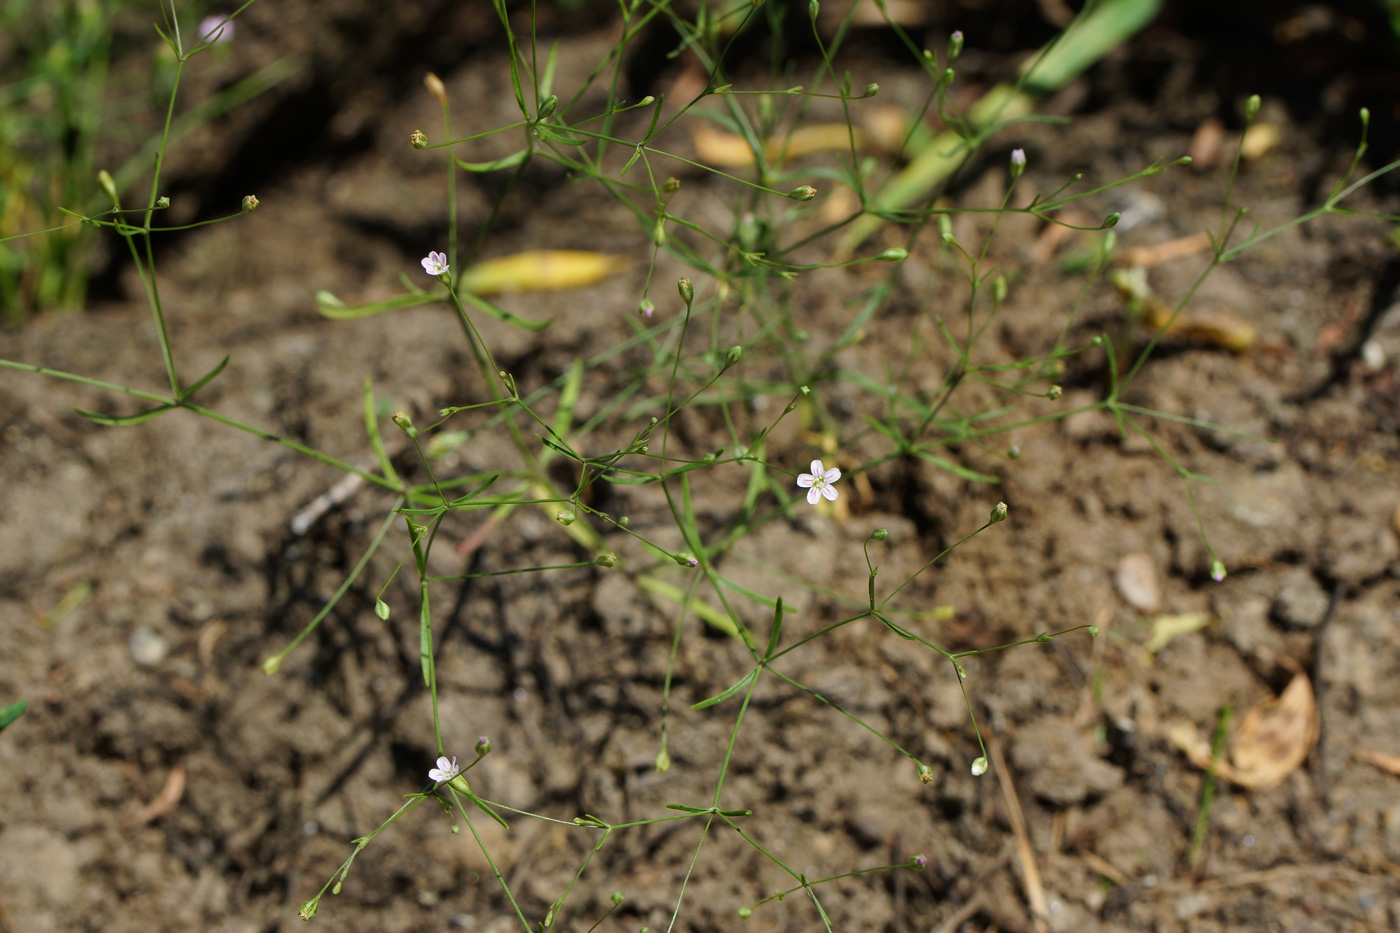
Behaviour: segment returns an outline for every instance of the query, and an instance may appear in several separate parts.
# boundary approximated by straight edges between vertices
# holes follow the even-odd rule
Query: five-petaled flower
[[[446,256],[442,253],[431,250],[427,257],[420,261],[425,271],[430,275],[435,276],[439,276],[447,272],[449,268]]]
[[[460,769],[457,764],[455,755],[450,761],[447,757],[439,757],[436,762],[437,767],[429,770],[429,778],[434,781],[440,783],[449,781],[460,773]]]
[[[810,465],[811,473],[803,473],[798,476],[796,482],[799,487],[808,489],[807,496],[807,503],[816,505],[821,497],[834,501],[838,498],[838,492],[833,485],[841,478],[841,471],[834,467],[826,471],[821,460],[813,460]]]

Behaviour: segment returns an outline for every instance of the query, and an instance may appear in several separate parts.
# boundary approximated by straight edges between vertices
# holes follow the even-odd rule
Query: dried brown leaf
[[[1229,759],[1216,762],[1216,774],[1246,788],[1264,788],[1276,786],[1303,763],[1318,738],[1318,716],[1310,680],[1299,672],[1280,696],[1268,698],[1255,705],[1245,716],[1230,743]],[[1211,746],[1191,724],[1176,724],[1169,730],[1169,741],[1186,755],[1195,767],[1208,770],[1211,764]]]
[[[1354,752],[1354,756],[1359,760],[1369,763],[1392,775],[1400,776],[1400,755],[1359,749]]]

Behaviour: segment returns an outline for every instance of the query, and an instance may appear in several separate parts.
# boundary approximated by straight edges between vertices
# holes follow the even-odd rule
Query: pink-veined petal
[[[824,475],[824,468],[821,460],[812,460],[810,466],[811,472],[813,476],[820,476]]]
[[[842,474],[840,469],[834,467],[824,473],[824,477],[829,485],[836,482],[841,478]]]
[[[822,493],[818,488],[809,488],[807,495],[807,502],[811,505],[816,505],[821,497]]]
[[[835,501],[838,496],[838,491],[835,487],[828,485],[821,488],[820,492],[822,496],[831,501]]]
[[[806,488],[811,487],[816,479],[816,477],[810,474],[800,474],[797,478],[796,482],[799,487]]]

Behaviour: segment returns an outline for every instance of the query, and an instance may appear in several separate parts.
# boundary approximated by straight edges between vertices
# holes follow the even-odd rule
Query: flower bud
[[[990,514],[990,523],[998,523],[1005,520],[1008,514],[1008,505],[1003,501],[996,504]]]
[[[666,240],[666,233],[663,220],[658,220],[653,229],[652,237],[654,245],[659,248],[665,244]]]
[[[557,95],[551,94],[542,101],[539,106],[538,115],[539,119],[545,119],[553,115],[557,109],[558,101]]]
[[[658,753],[655,760],[654,766],[655,772],[662,773],[668,771],[671,765],[671,760],[667,749],[663,747]]]
[[[1008,291],[1008,286],[1007,281],[1004,275],[998,273],[993,280],[993,295],[995,304],[999,306],[1005,301]]]
[[[922,854],[918,854],[909,858],[909,867],[915,870],[922,870],[926,865],[928,860],[926,856]]]
[[[158,209],[162,209],[169,208],[170,204],[170,200],[168,196],[160,196],[155,203],[155,207]]]
[[[1023,149],[1017,148],[1012,151],[1010,158],[1010,171],[1012,180],[1015,181],[1023,173],[1026,163],[1026,157]]]
[[[694,555],[686,551],[682,551],[673,555],[673,558],[678,565],[685,567],[694,568],[698,566],[699,561]]]
[[[989,764],[986,756],[981,756],[974,760],[971,767],[971,772],[973,776],[981,776],[988,770]]]
[[[264,674],[270,676],[276,674],[280,668],[281,656],[272,656],[262,662],[261,667]]]
[[[412,430],[412,423],[408,414],[401,410],[397,410],[392,414],[391,419],[396,425],[406,432]]]
[[[749,919],[752,915],[753,912],[751,907],[746,906],[742,906],[737,910],[738,916],[742,919]]]
[[[1105,219],[1100,229],[1109,229],[1117,225],[1121,216],[1119,212],[1111,212]]]
[[[412,147],[416,149],[423,149],[427,147],[428,143],[427,137],[420,131],[415,130],[410,137]]]
[[[726,360],[727,366],[732,366],[738,363],[742,357],[743,351],[742,346],[735,345],[728,349],[726,356]]]
[[[577,516],[572,510],[562,510],[556,513],[555,518],[556,522],[566,527],[574,523]]]
[[[624,894],[620,891],[614,891],[610,896],[611,903],[615,906],[620,906],[625,900]]]
[[[924,763],[919,763],[917,769],[918,778],[922,784],[929,784],[933,782],[934,776],[932,768]]]
[[[259,205],[259,199],[253,195],[247,195],[242,198],[241,205],[241,210],[243,214],[251,214]]]
[[[1008,450],[1007,455],[1008,459],[1015,460],[1019,459],[1021,455],[1021,451],[1018,445],[1012,445]]]
[[[424,78],[424,85],[432,96],[440,103],[445,104],[447,100],[446,92],[444,84],[438,76],[432,72],[428,72]]]
[[[681,182],[673,176],[666,179],[662,186],[663,193],[671,194],[677,192],[681,186]]]
[[[492,748],[492,744],[487,736],[482,735],[475,744],[475,752],[479,757],[483,757],[491,752]]]
[[[386,602],[381,598],[376,598],[375,612],[378,618],[382,620],[387,620],[390,615],[390,608]]]
[[[594,561],[595,565],[606,569],[615,567],[618,560],[618,554],[611,552],[599,555]]]
[[[789,198],[798,201],[810,201],[816,196],[817,190],[813,187],[809,185],[804,185],[796,188],[787,195]]]
[[[874,257],[877,261],[894,262],[898,262],[907,258],[908,254],[907,250],[899,247],[892,247],[884,250]]]
[[[688,278],[683,277],[678,280],[677,286],[679,295],[686,306],[689,307],[692,303],[694,299],[694,292],[692,284]]]
[[[118,194],[113,177],[105,169],[99,171],[97,177],[99,185],[115,205],[118,201]]]
[[[1056,384],[1050,386],[1045,396],[1052,401],[1060,399],[1063,395],[1063,388]]]
[[[868,98],[876,96],[880,89],[878,84],[872,82],[866,86],[862,95],[862,98]]]
[[[1222,561],[1217,559],[1212,561],[1210,572],[1211,579],[1215,582],[1222,582],[1228,574]]]
[[[1261,100],[1258,94],[1250,96],[1246,101],[1244,110],[1245,114],[1246,122],[1252,122],[1257,116],[1260,108]]]
[[[650,318],[656,309],[654,303],[647,298],[643,298],[639,303],[638,308],[640,314],[645,318]]]
[[[882,541],[886,540],[888,536],[888,530],[885,528],[877,528],[871,535],[872,540]]]
[[[958,58],[964,46],[964,38],[963,33],[959,30],[955,30],[949,38],[946,54],[949,64],[950,64]]]

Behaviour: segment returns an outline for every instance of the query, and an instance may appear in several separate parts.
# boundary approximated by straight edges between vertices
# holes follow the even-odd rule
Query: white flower
[[[204,18],[195,30],[200,42],[210,41],[215,44],[224,44],[232,41],[236,30],[235,24],[225,16],[213,15]]]
[[[430,251],[427,257],[420,261],[424,269],[429,275],[438,276],[447,272],[449,268],[446,256],[440,252]]]
[[[813,460],[810,465],[811,473],[803,473],[798,476],[796,482],[799,487],[808,489],[807,496],[807,503],[816,505],[821,497],[834,501],[838,496],[838,492],[833,485],[841,478],[841,471],[834,467],[829,470],[824,470],[822,460]]]
[[[453,758],[439,757],[436,762],[437,767],[429,770],[429,778],[434,781],[440,783],[449,781],[460,773],[460,769],[457,764],[455,755]]]

